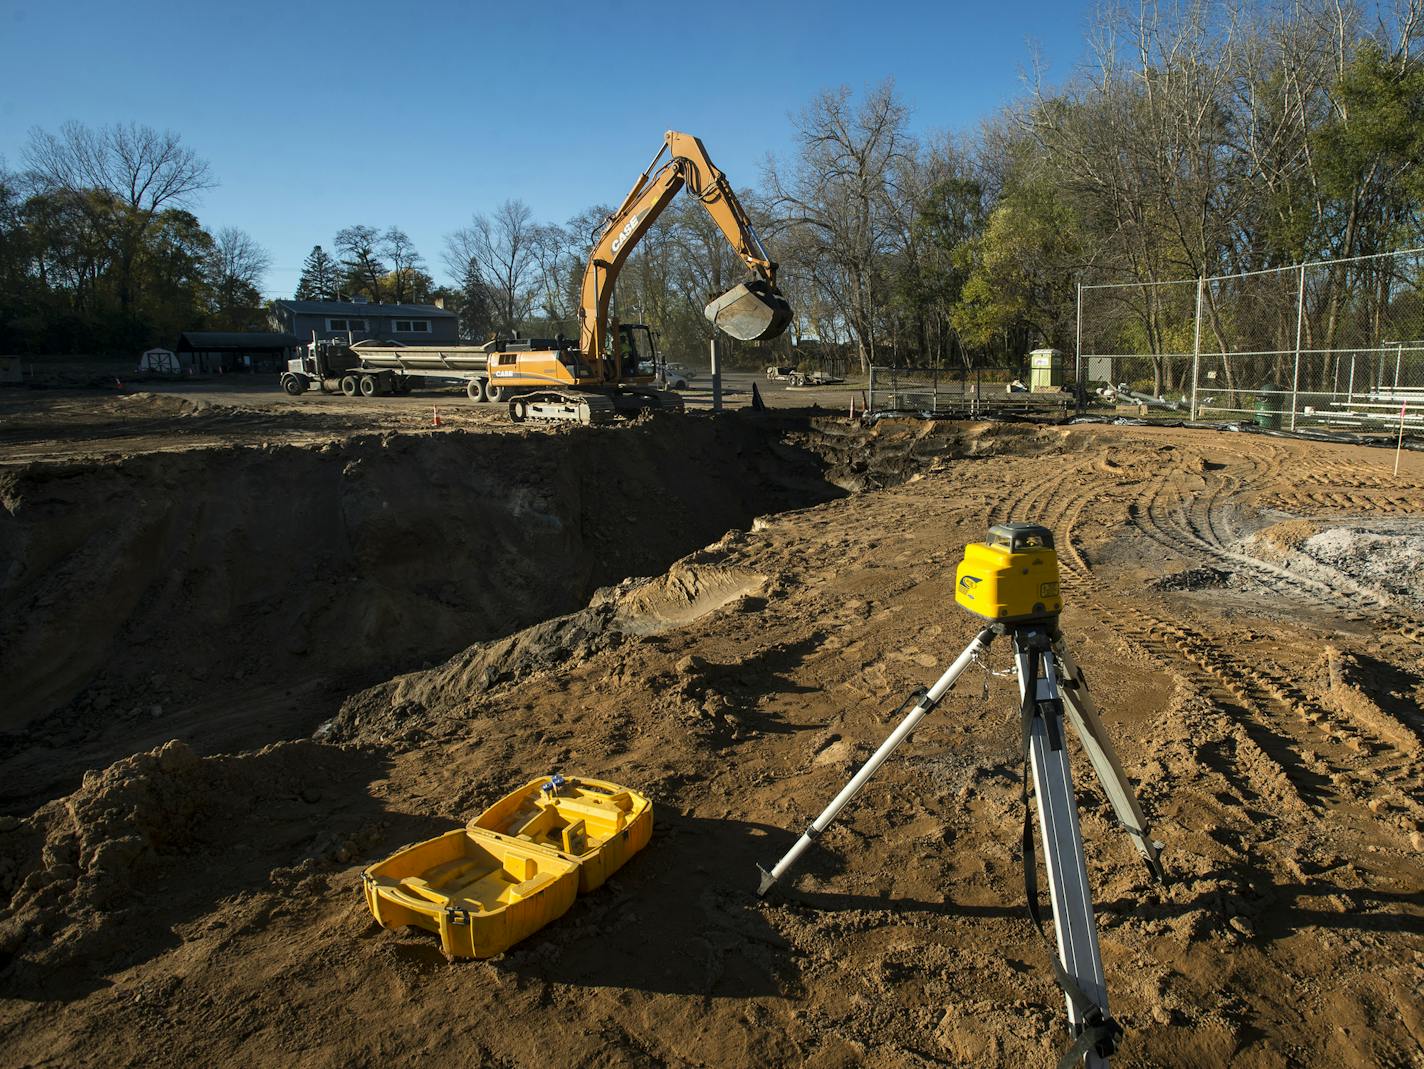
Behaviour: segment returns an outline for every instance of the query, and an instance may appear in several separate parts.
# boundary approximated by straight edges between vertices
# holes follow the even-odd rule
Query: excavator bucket
[[[774,338],[784,333],[792,318],[792,309],[784,296],[772,285],[760,278],[737,286],[705,306],[705,316],[718,328],[734,338],[745,341],[758,341]]]

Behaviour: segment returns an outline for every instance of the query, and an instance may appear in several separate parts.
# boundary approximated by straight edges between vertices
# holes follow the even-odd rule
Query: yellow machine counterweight
[[[1009,523],[990,527],[987,542],[968,544],[956,572],[955,599],[959,605],[974,614],[994,622],[1007,624],[1050,619],[1060,614],[1062,607],[1057,559],[1052,533],[1044,526],[1024,523]]]

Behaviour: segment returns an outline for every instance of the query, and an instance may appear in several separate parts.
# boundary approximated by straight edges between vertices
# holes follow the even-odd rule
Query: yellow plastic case
[[[365,871],[362,882],[368,908],[381,926],[393,929],[412,924],[439,934],[443,951],[450,958],[482,958],[499,954],[562,915],[571,907],[578,891],[578,865],[555,853],[490,831],[459,829],[399,851]]]
[[[1057,560],[1051,533],[1045,528],[1028,524],[1003,524],[990,528],[988,542],[968,544],[956,572],[955,599],[960,606],[977,615],[998,623],[1015,623],[1058,616],[1062,608]]]
[[[579,865],[579,891],[584,894],[597,888],[651,840],[653,816],[651,800],[635,791],[609,782],[577,777],[561,777],[557,790],[546,790],[553,780],[541,776],[498,801],[469,823],[470,829],[488,829],[554,850]]]
[[[607,782],[575,777],[540,777],[499,800],[463,828],[405,848],[365,870],[362,885],[367,905],[376,921],[387,929],[413,925],[438,933],[448,958],[481,958],[497,955],[567,912],[578,893],[595,890],[651,839],[653,814],[651,800],[636,791]]]

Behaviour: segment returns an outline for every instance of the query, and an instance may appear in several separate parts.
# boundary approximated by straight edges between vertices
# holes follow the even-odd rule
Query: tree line
[[[208,231],[190,209],[195,196],[212,185],[209,166],[182,143],[179,136],[135,124],[95,128],[68,122],[56,133],[34,130],[26,147],[23,172],[0,167],[0,349],[12,352],[136,352],[157,341],[171,342],[184,328],[248,329],[264,322],[260,283],[271,261],[268,255],[245,231],[231,227]]]
[[[1315,259],[1339,261],[1306,296],[1305,347],[1324,350],[1380,324],[1404,297],[1393,261],[1344,263],[1349,257],[1419,244],[1424,146],[1424,69],[1417,54],[1422,0],[1386,4],[1330,0],[1224,4],[1189,2],[1105,10],[1089,31],[1089,59],[1057,86],[1032,76],[1023,96],[969,132],[919,134],[909,106],[888,81],[858,94],[843,88],[819,93],[793,117],[792,141],[740,196],[774,256],[796,317],[786,337],[758,345],[728,344],[732,359],[794,361],[837,353],[859,364],[935,365],[1016,364],[1035,346],[1074,349],[1077,284],[1123,280],[1112,314],[1093,326],[1117,352],[1180,353],[1195,322],[1181,289],[1148,283],[1256,271]],[[7,347],[110,346],[140,330],[251,320],[265,254],[238,231],[206,232],[186,209],[208,182],[208,169],[174,138],[133,126],[92,132],[73,125],[31,138],[24,172],[0,174],[0,325]],[[520,200],[510,200],[447,234],[439,258],[448,282],[437,286],[426,261],[400,227],[349,226],[309,254],[295,296],[424,302],[439,298],[460,315],[464,336],[575,334],[578,285],[587,253],[610,209],[599,204],[562,223],[541,220]],[[616,314],[654,326],[676,359],[700,356],[711,333],[701,307],[744,278],[745,270],[695,199],[681,196],[648,232],[618,280]],[[1201,328],[1221,350],[1270,349],[1295,327],[1294,305],[1246,310],[1225,281],[1210,288]],[[1172,367],[1158,360],[1158,385],[1171,386]],[[1227,381],[1248,371],[1226,360]]]
[[[1033,76],[1025,96],[968,133],[916,136],[909,107],[889,81],[858,95],[845,88],[821,92],[794,117],[791,150],[768,161],[758,185],[740,195],[777,260],[796,318],[786,339],[754,346],[728,343],[734,357],[798,360],[830,351],[848,354],[853,362],[966,367],[973,363],[1018,365],[1035,346],[1075,347],[1078,283],[1129,282],[1094,328],[1105,351],[1149,354],[1159,389],[1179,385],[1164,354],[1191,350],[1196,287],[1156,287],[1151,283],[1267,270],[1310,260],[1334,261],[1305,296],[1302,347],[1332,350],[1351,337],[1382,338],[1389,316],[1414,301],[1421,281],[1390,260],[1347,263],[1351,257],[1418,245],[1424,236],[1424,67],[1419,60],[1420,0],[1389,6],[1329,0],[1227,5],[1202,2],[1105,10],[1089,33],[1090,58],[1073,76],[1054,88]],[[581,264],[608,209],[594,206],[563,225],[539,222],[523,202],[511,201],[447,237],[444,259],[467,332],[571,332]],[[711,333],[700,308],[743,277],[742,268],[700,205],[685,196],[674,202],[645,237],[618,281],[618,314],[655,325],[674,354],[701,354]],[[1205,289],[1204,347],[1229,352],[1292,348],[1296,323],[1294,275],[1275,293],[1247,280],[1219,282]],[[1263,369],[1229,355],[1223,359],[1227,384]],[[1334,355],[1323,355],[1310,374],[1328,379]]]

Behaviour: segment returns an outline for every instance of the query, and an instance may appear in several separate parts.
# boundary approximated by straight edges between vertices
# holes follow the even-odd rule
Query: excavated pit
[[[763,516],[898,481],[951,452],[973,452],[958,432],[931,425],[863,430],[833,419],[657,419],[613,431],[522,434],[370,435],[322,445],[204,448],[81,462],[21,464],[0,474],[0,647],[0,806],[15,811],[72,788],[81,772],[177,737],[201,753],[241,749],[306,735],[360,687],[445,659],[458,650],[582,609],[596,590],[630,577],[660,574],[675,559]]]
[[[1040,518],[1060,537],[1068,633],[1167,858],[1170,884],[1154,888],[1077,755],[1078,802],[1109,991],[1129,1034],[1123,1056],[1151,1065],[1404,1065],[1416,1047],[1421,868],[1420,614],[1414,601],[1424,467],[1386,477],[1375,451],[1162,428],[852,425],[776,416],[433,443],[367,438],[310,463],[312,480],[249,448],[287,480],[231,502],[209,489],[202,507],[179,505],[198,472],[260,482],[236,454],[136,465],[107,483],[91,468],[11,469],[0,519],[6,657],[27,611],[55,644],[78,642],[54,623],[91,607],[68,579],[80,561],[121,558],[140,511],[83,493],[90,483],[174,516],[221,563],[292,509],[289,531],[309,540],[320,511],[351,545],[253,561],[238,577],[279,599],[271,612],[233,616],[255,643],[229,642],[202,680],[153,681],[155,658],[205,639],[190,597],[206,589],[199,550],[169,531],[136,609],[97,581],[88,596],[110,610],[105,671],[141,673],[101,711],[73,700],[26,728],[28,768],[84,760],[97,770],[19,818],[0,813],[0,1019],[16,1064],[349,1066],[355,1051],[380,1049],[386,1061],[603,1064],[1054,1064],[1066,1037],[1048,950],[1023,916],[1018,698],[1011,679],[975,670],[882,770],[772,898],[756,898],[756,868],[777,858],[889,729],[897,703],[940,670],[978,625],[952,606],[952,572],[963,546],[997,518]],[[455,828],[516,785],[557,769],[637,785],[658,807],[654,843],[604,888],[506,956],[450,967],[428,933],[377,930],[361,899],[361,869],[400,846]],[[473,625],[452,646],[364,678],[358,658],[320,678],[315,667],[356,650],[358,597],[340,617],[336,566],[357,559],[371,576],[350,586],[441,622],[422,583],[495,608],[456,606]],[[349,641],[284,652],[284,609],[325,588]],[[441,528],[440,553],[379,570],[358,548],[418,545],[419,523]],[[535,514],[558,517],[566,533],[537,543],[548,577],[522,569],[496,536],[533,546]],[[181,681],[205,702],[130,717],[121,710]],[[592,552],[617,531],[643,540],[597,576]],[[87,543],[47,547],[67,509],[94,529]],[[537,493],[554,480],[562,502],[580,492],[578,509],[554,510]],[[796,503],[877,485],[888,489],[798,509]],[[565,612],[533,597],[566,581]],[[587,555],[556,574],[549,546]],[[294,739],[324,709],[318,740]],[[1237,595],[1197,584],[1227,574]]]

